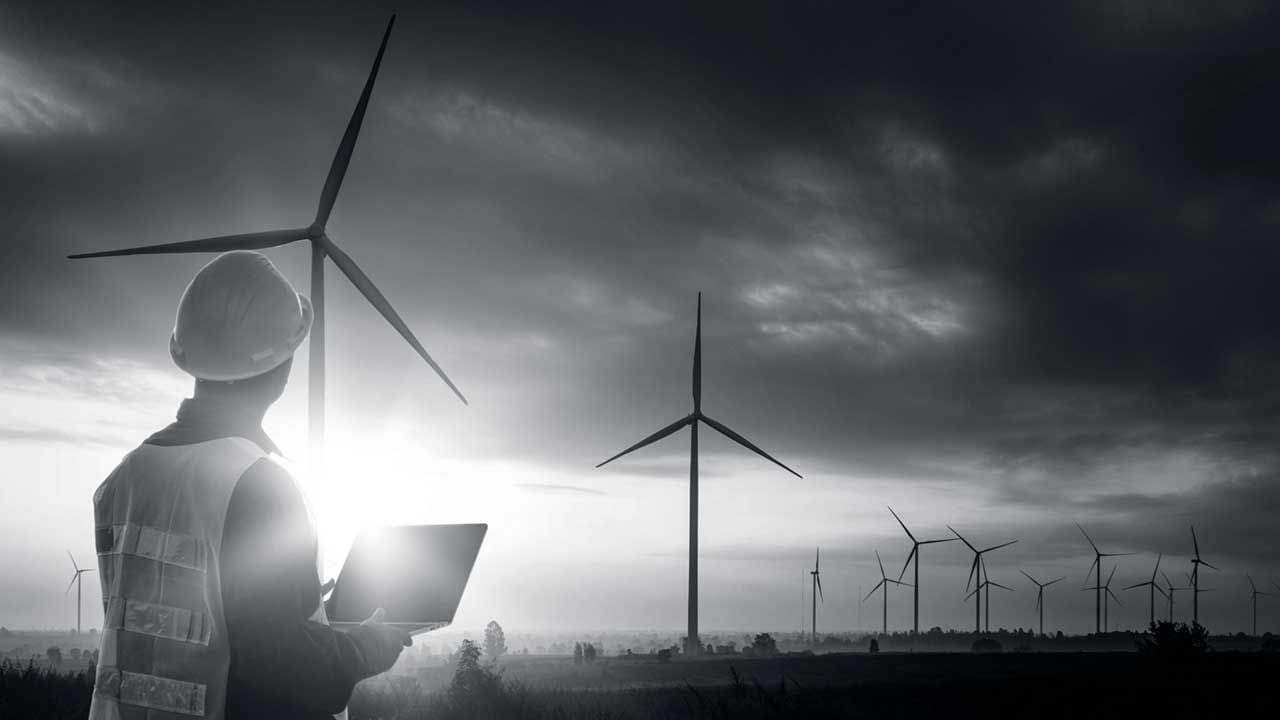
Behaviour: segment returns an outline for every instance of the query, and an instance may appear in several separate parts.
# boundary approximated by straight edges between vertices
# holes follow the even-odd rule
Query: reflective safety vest
[[[223,719],[230,657],[222,600],[219,563],[224,523],[231,495],[242,474],[267,453],[245,438],[227,437],[195,444],[169,447],[144,444],[129,454],[97,490],[94,496],[97,552],[105,614],[90,720],[172,720],[196,718]]]

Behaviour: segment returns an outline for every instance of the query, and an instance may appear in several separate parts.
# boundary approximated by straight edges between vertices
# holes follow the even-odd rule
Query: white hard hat
[[[266,256],[254,251],[232,251],[220,255],[199,271],[184,291],[177,312],[174,330],[170,340],[170,355],[177,366],[196,378],[217,381],[241,380],[267,372],[289,359],[308,333],[313,319],[312,307],[308,299],[298,293]]]

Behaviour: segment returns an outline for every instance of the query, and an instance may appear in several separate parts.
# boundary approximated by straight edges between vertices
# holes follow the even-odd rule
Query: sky
[[[329,574],[360,527],[399,522],[488,522],[491,527],[455,624],[472,629],[496,618],[511,631],[685,627],[688,433],[681,433],[597,471],[594,465],[687,412],[696,294],[703,292],[704,409],[805,476],[800,480],[706,430],[702,434],[700,626],[707,630],[799,629],[815,547],[822,547],[824,592],[818,630],[854,630],[860,598],[880,577],[875,550],[895,578],[910,547],[886,507],[892,505],[919,537],[946,537],[948,523],[980,545],[1019,540],[989,557],[991,578],[1016,590],[993,596],[992,626],[1031,626],[1033,587],[1017,571],[1068,579],[1048,591],[1048,627],[1092,631],[1093,594],[1081,591],[1091,557],[1076,522],[1118,559],[1117,588],[1147,580],[1158,555],[1174,583],[1185,584],[1194,523],[1207,561],[1201,621],[1214,631],[1248,630],[1248,572],[1263,590],[1279,580],[1280,342],[1272,277],[1280,257],[1279,10],[1265,2],[1132,2],[1060,3],[701,4],[659,3],[223,4],[0,4],[0,545],[0,625],[68,628],[76,612],[68,550],[83,564],[93,560],[91,493],[125,453],[169,420],[191,383],[166,356],[177,300],[203,255],[68,261],[65,254],[307,224],[389,14],[400,12],[329,233],[370,275],[470,401],[465,408],[335,270],[327,272],[329,432],[324,473],[306,468],[305,349],[266,427],[294,464],[317,517]],[[966,550],[957,542],[924,549],[921,625],[969,627]],[[309,253],[298,244],[268,254],[305,293]],[[1130,590],[1110,615],[1122,627],[1146,624],[1145,593]],[[891,593],[890,629],[910,626],[909,593]],[[1280,605],[1261,598],[1258,629],[1280,631]],[[86,576],[86,626],[102,621],[92,575]],[[881,609],[865,604],[864,629]]]

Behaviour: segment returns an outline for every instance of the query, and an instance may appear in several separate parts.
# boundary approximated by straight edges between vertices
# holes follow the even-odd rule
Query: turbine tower
[[[395,19],[394,14],[388,23],[368,77],[333,160],[320,195],[317,212],[311,224],[305,227],[213,237],[197,240],[70,255],[70,259],[159,254],[215,253],[237,250],[261,250],[307,240],[311,246],[311,299],[314,315],[310,337],[308,379],[309,446],[313,462],[318,461],[323,444],[325,416],[325,324],[324,283],[325,259],[329,258],[356,288],[466,405],[467,400],[421,344],[407,325],[371,280],[326,232],[326,226],[349,164]]]
[[[1156,593],[1159,593],[1167,598],[1166,592],[1157,585],[1156,578],[1163,554],[1159,555],[1151,577],[1148,581],[1132,585],[1124,588],[1125,591],[1145,587],[1149,587],[1150,617],[1149,624],[1154,625],[1155,621],[1154,598]]]
[[[887,589],[889,584],[895,584],[900,586],[909,584],[888,577],[885,572],[884,567],[877,550],[876,555],[881,573],[881,579],[863,599],[863,602],[873,596],[877,589],[882,589],[883,603],[883,623],[882,634],[887,635]]]
[[[954,541],[956,538],[949,538],[919,541],[915,537],[891,507],[889,509],[912,543],[912,548],[898,579],[901,580],[906,570],[915,559],[915,574],[913,586],[913,634],[919,635],[919,549],[921,545],[933,544]]]
[[[1050,581],[1042,583],[1026,572],[1021,570],[1019,571],[1038,587],[1036,606],[1039,616],[1039,633],[1042,638],[1044,635],[1044,610],[1043,597],[1045,588],[1064,579],[1060,577]]]
[[[1274,593],[1259,591],[1250,576],[1246,575],[1251,587],[1252,623],[1252,635],[1257,638],[1257,600],[1258,596],[1270,596]]]
[[[1076,524],[1094,551],[1095,557],[1089,568],[1090,572],[1096,568],[1095,588],[1095,634],[1103,631],[1104,624],[1103,619],[1104,607],[1104,587],[1101,580],[1101,561],[1103,557],[1113,557],[1129,555],[1133,553],[1102,553],[1082,526]],[[1086,575],[1086,583],[1088,574],[1087,570]],[[1087,587],[1081,589],[1092,589]]]
[[[81,634],[82,610],[82,575],[86,573],[95,572],[92,568],[80,569],[69,550],[67,553],[72,563],[74,569],[74,573],[72,578],[63,595],[67,594],[74,584],[77,589],[77,634]]]
[[[1014,544],[1017,540],[1010,541],[980,550],[972,544],[952,527],[948,525],[947,528],[974,553],[974,557],[965,589],[968,590],[973,583],[976,572],[979,586],[985,581],[985,565],[982,559],[986,553]],[[977,594],[975,608],[975,633],[981,633],[981,615],[982,596]],[[988,612],[988,625],[989,623],[989,610]]]
[[[965,599],[966,603],[970,597],[978,596],[981,593],[985,593],[986,597],[985,608],[985,631],[990,633],[990,598],[989,591],[992,586],[1000,588],[1010,592],[1013,589],[990,580],[986,575],[985,565],[984,563],[981,571],[983,579]]]
[[[1209,591],[1208,589],[1202,590],[1199,586],[1199,568],[1202,565],[1218,571],[1218,568],[1201,559],[1196,535],[1194,526],[1191,526],[1191,532],[1193,539],[1194,556],[1192,560],[1193,568],[1191,576],[1191,580],[1193,591],[1193,623],[1198,625],[1198,597],[1200,593]]]
[[[1097,587],[1082,588],[1085,590],[1095,590],[1101,592],[1104,598],[1103,605],[1103,619],[1102,632],[1109,632],[1109,599],[1114,599],[1118,605],[1122,604],[1112,590],[1110,586],[1118,566],[1114,566],[1106,583]]]
[[[820,547],[815,554],[815,566],[813,571],[809,571],[812,578],[813,587],[812,610],[812,644],[817,645],[816,624],[816,607],[818,600],[822,595],[822,588],[820,580],[820,567],[819,559]]]
[[[698,641],[697,600],[698,482],[698,423],[704,423],[721,434],[800,478],[802,476],[764,451],[736,432],[703,413],[701,407],[701,293],[698,293],[697,316],[693,362],[692,385],[693,411],[690,413],[597,465],[601,467],[621,457],[666,437],[687,426],[690,430],[689,552],[688,605],[688,633],[686,639],[686,652],[698,653],[701,648]]]

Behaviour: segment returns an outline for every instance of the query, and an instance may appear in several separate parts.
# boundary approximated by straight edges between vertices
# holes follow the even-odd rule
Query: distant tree
[[[70,651],[70,655],[72,659],[78,661],[81,657],[82,652],[80,648],[72,648]]]
[[[667,648],[664,648],[657,651],[657,657],[660,663],[665,663],[670,662],[672,655],[671,649]]]
[[[484,652],[491,660],[495,660],[508,651],[503,630],[497,620],[489,622],[485,629],[484,636]]]
[[[597,651],[594,645],[588,642],[583,647],[583,661],[587,663],[593,663],[597,656]]]
[[[868,652],[872,654],[877,654],[880,650],[879,644],[877,639],[873,637],[869,640]]]
[[[752,651],[757,654],[762,654],[769,655],[776,654],[778,650],[776,640],[768,633],[756,634],[751,644]]]
[[[1188,658],[1203,655],[1208,649],[1208,631],[1196,622],[1189,626],[1184,623],[1173,623],[1166,621],[1158,621],[1149,625],[1147,632],[1135,639],[1139,653],[1149,656],[1171,659]]]
[[[481,651],[478,645],[470,639],[464,639],[456,654],[456,663],[453,678],[447,692],[449,698],[456,707],[466,708],[501,695],[503,691],[501,675],[482,665],[480,661]]]
[[[581,665],[583,661],[584,649],[580,642],[575,642],[573,654],[574,662],[575,665]]]
[[[60,666],[62,663],[62,653],[60,647],[53,646],[47,649],[46,654],[50,665],[55,666]]]

